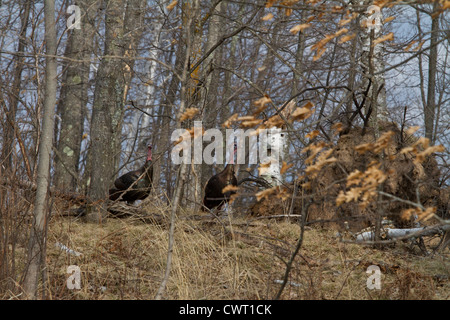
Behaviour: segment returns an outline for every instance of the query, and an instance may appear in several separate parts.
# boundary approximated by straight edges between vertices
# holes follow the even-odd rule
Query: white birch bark
[[[385,236],[383,237],[387,240],[393,240],[401,238],[420,236],[429,236],[437,234],[441,232],[448,232],[450,229],[450,225],[445,225],[440,227],[431,227],[409,228],[402,229],[392,228],[385,228],[384,230]],[[375,231],[367,231],[359,234],[355,238],[357,242],[371,241],[375,240]]]
[[[267,136],[267,140],[263,138],[260,141],[260,163],[266,163],[270,160],[270,165],[260,171],[260,176],[266,180],[270,185],[275,186],[281,185],[283,181],[282,180],[281,169],[282,163],[285,157],[286,148],[285,147],[287,141],[285,132],[284,132],[279,128],[271,128]],[[260,134],[260,138],[262,137]]]
[[[368,106],[372,105],[371,123],[376,120],[388,121],[388,116],[386,100],[385,83],[385,78],[384,71],[385,67],[383,55],[385,51],[384,41],[374,45],[373,41],[382,35],[383,23],[383,18],[381,8],[374,5],[372,0],[365,0],[360,3],[368,6],[366,11],[367,19],[363,20],[363,32],[361,32],[362,52],[362,56],[360,62],[362,66],[364,79],[363,84],[363,91],[367,88],[370,78],[372,81],[368,95],[365,109],[367,114]]]

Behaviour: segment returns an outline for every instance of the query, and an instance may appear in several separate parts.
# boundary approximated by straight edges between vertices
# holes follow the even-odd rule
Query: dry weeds
[[[197,220],[177,219],[173,265],[165,299],[272,299],[276,294],[285,270],[284,261],[288,260],[299,236],[300,227],[294,222],[267,219],[255,220],[247,224],[248,218],[225,219],[223,225],[210,220]],[[153,299],[164,272],[167,250],[168,234],[166,226],[144,223],[135,219],[109,219],[102,225],[85,223],[73,218],[54,216],[50,222],[48,232],[46,298],[51,299]],[[303,245],[297,257],[282,299],[425,299],[448,300],[450,296],[450,256],[448,248],[443,254],[424,257],[412,251],[407,243],[399,243],[394,247],[381,249],[341,242],[335,236],[335,232],[320,228],[307,228]],[[368,290],[366,268],[373,264],[380,266],[382,272],[381,290]],[[66,283],[68,276],[67,269],[68,265],[77,265],[81,271],[81,289],[68,289]],[[78,257],[67,253],[56,246],[57,241],[82,254]],[[3,298],[14,298],[4,293]]]

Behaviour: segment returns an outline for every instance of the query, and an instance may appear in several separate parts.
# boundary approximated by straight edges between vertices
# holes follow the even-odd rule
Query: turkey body
[[[235,142],[233,153],[230,162],[226,166],[223,171],[211,177],[206,184],[205,188],[202,211],[211,210],[215,208],[220,209],[224,204],[229,202],[231,195],[235,194],[235,191],[228,191],[224,193],[222,190],[226,187],[230,185],[237,186],[237,179],[235,173],[234,159],[237,152],[237,145]]]
[[[210,210],[216,208],[220,209],[223,205],[229,201],[231,195],[235,194],[235,191],[228,191],[224,193],[222,191],[226,186],[230,185],[237,186],[237,179],[234,173],[234,167],[232,164],[228,164],[223,171],[211,177],[208,181],[205,187],[205,193],[203,201],[203,211],[206,211],[205,207]]]
[[[152,183],[153,169],[151,155],[151,146],[149,146],[147,159],[144,165],[139,169],[126,173],[115,180],[114,187],[109,190],[109,199],[113,201],[119,200],[121,201],[125,201],[129,204],[133,203],[137,200],[143,200],[148,197],[151,191]]]

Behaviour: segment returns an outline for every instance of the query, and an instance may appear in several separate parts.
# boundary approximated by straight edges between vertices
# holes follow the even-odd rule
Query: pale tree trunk
[[[444,97],[446,96],[445,91],[446,86],[444,81],[442,86],[439,87],[440,91],[436,102],[435,119],[433,136],[432,143],[435,144],[438,139],[438,134],[440,127],[439,125],[441,121],[441,112],[446,110],[447,105],[444,101]],[[443,65],[441,70],[438,71],[443,75],[447,74],[447,68],[449,67],[450,47],[450,30],[446,31],[448,39],[447,44],[444,48],[445,55],[443,59],[440,60],[442,61],[441,65]]]
[[[239,35],[234,35],[231,40],[230,46],[230,50],[223,50],[222,55],[225,59],[223,62],[228,70],[227,70],[224,70],[224,78],[223,83],[224,93],[221,108],[220,115],[221,123],[225,121],[229,118],[230,114],[230,109],[228,105],[235,94],[232,88],[232,72],[229,70],[233,70],[236,65],[236,52],[239,39]],[[244,3],[241,3],[237,16],[241,17],[243,14],[246,7]],[[225,4],[222,8],[223,12],[226,14]],[[225,58],[228,51],[229,57]]]
[[[180,82],[180,77],[184,70],[185,50],[184,45],[176,45],[172,43],[171,49],[175,51],[175,60],[173,70],[167,77],[167,88],[163,94],[163,98],[158,114],[161,118],[158,132],[153,132],[153,140],[155,141],[156,151],[154,154],[154,162],[153,186],[157,191],[161,191],[169,200],[172,196],[172,168],[170,158],[170,154],[165,154],[170,150],[171,122],[171,118],[176,107],[175,102],[177,98],[178,89]],[[183,42],[183,32],[179,32],[177,42],[179,44]],[[161,185],[161,176],[164,176],[165,186]],[[146,99],[153,99],[149,95]],[[175,7],[173,10],[177,10]]]
[[[61,118],[61,125],[56,157],[55,162],[55,186],[61,190],[75,191],[79,185],[79,167],[82,137],[84,129],[85,110],[88,99],[90,60],[93,49],[93,41],[95,33],[94,21],[99,3],[97,0],[76,1],[81,11],[81,21],[80,25],[81,29],[74,28],[70,32],[66,49],[65,57],[72,59],[67,62],[63,85],[61,89],[58,106],[58,110]],[[74,62],[73,60],[82,61],[80,62]]]
[[[275,186],[281,185],[283,180],[281,174],[281,169],[282,161],[286,159],[284,155],[289,151],[288,140],[286,134],[286,125],[282,129],[274,127],[268,130],[266,145],[260,141],[259,155],[261,164],[270,161],[270,165],[267,169],[260,172],[260,176],[267,181],[270,185]],[[256,83],[261,90],[266,91],[269,86],[270,79],[270,75],[274,73],[273,71],[275,64],[275,54],[272,49],[280,47],[274,39],[275,43],[271,44],[272,48],[268,47],[266,56],[262,68],[258,73]],[[279,32],[283,24],[282,18],[277,18],[281,20],[275,24],[273,32],[275,35]],[[302,68],[302,57],[297,57],[296,67]],[[299,54],[301,54],[304,49],[299,41]],[[301,77],[301,74],[296,69],[296,75]],[[294,91],[298,89],[290,89]],[[300,41],[304,39],[299,38]],[[263,152],[261,148],[265,149]],[[265,92],[269,94],[271,92]]]
[[[364,130],[367,124],[374,129],[375,140],[380,136],[380,129],[379,122],[388,122],[384,72],[384,62],[383,57],[384,51],[384,42],[378,43],[374,41],[382,35],[383,23],[383,18],[380,7],[373,5],[374,0],[364,0],[360,3],[366,7],[366,13],[367,19],[362,19],[362,25],[363,29],[360,34],[362,45],[362,53],[360,62],[363,70],[362,77],[362,88],[365,92],[369,86],[369,89],[367,93],[366,100],[364,107],[365,117]],[[375,232],[377,241],[380,237],[381,223],[381,214],[377,214],[375,224]],[[382,211],[381,203],[378,207],[378,212]]]
[[[363,69],[363,91],[367,88],[370,78],[371,84],[367,97],[365,109],[366,116],[368,113],[371,107],[370,121],[369,119],[370,125],[376,129],[378,121],[388,121],[388,117],[385,88],[384,65],[383,55],[385,50],[383,42],[374,45],[373,41],[382,35],[382,27],[383,21],[381,9],[373,11],[368,17],[366,26],[363,29],[361,33],[362,51],[361,61]],[[367,6],[368,9],[373,4],[373,0],[365,0],[362,4]]]
[[[259,153],[261,164],[270,162],[270,165],[266,168],[261,168],[260,172],[260,176],[268,182],[272,186],[277,186],[282,185],[283,179],[281,174],[281,170],[282,164],[285,159],[286,147],[287,142],[285,128],[278,128],[274,127],[269,129],[266,138],[261,139],[262,135],[260,135],[260,139]],[[261,150],[264,148],[266,150]]]
[[[23,287],[27,299],[36,299],[39,276],[42,270],[41,266],[45,261],[44,255],[46,242],[45,237],[46,224],[48,220],[48,215],[46,214],[47,194],[50,177],[50,171],[49,173],[54,125],[54,117],[56,100],[57,82],[57,63],[56,58],[57,48],[55,22],[55,7],[54,0],[44,0],[46,57],[45,84],[44,110],[40,143],[39,148],[39,155],[37,173],[37,187],[34,208],[34,218],[30,238],[28,252],[28,266],[25,277]]]

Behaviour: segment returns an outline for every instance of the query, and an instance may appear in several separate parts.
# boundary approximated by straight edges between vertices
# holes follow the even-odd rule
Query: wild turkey
[[[148,145],[148,152],[145,164],[139,169],[126,173],[115,180],[114,185],[116,187],[109,190],[109,199],[113,201],[118,200],[123,201],[127,201],[128,204],[133,204],[137,200],[142,200],[148,197],[151,191],[153,170],[152,161],[152,146]]]
[[[237,151],[237,146],[235,143],[232,159],[226,166],[223,171],[211,177],[206,184],[204,197],[202,211],[207,211],[206,208],[211,210],[217,207],[219,209],[226,203],[228,203],[230,196],[236,193],[235,191],[229,191],[224,194],[222,191],[226,186],[230,185],[237,186],[237,179],[235,175],[234,166],[234,157]]]

